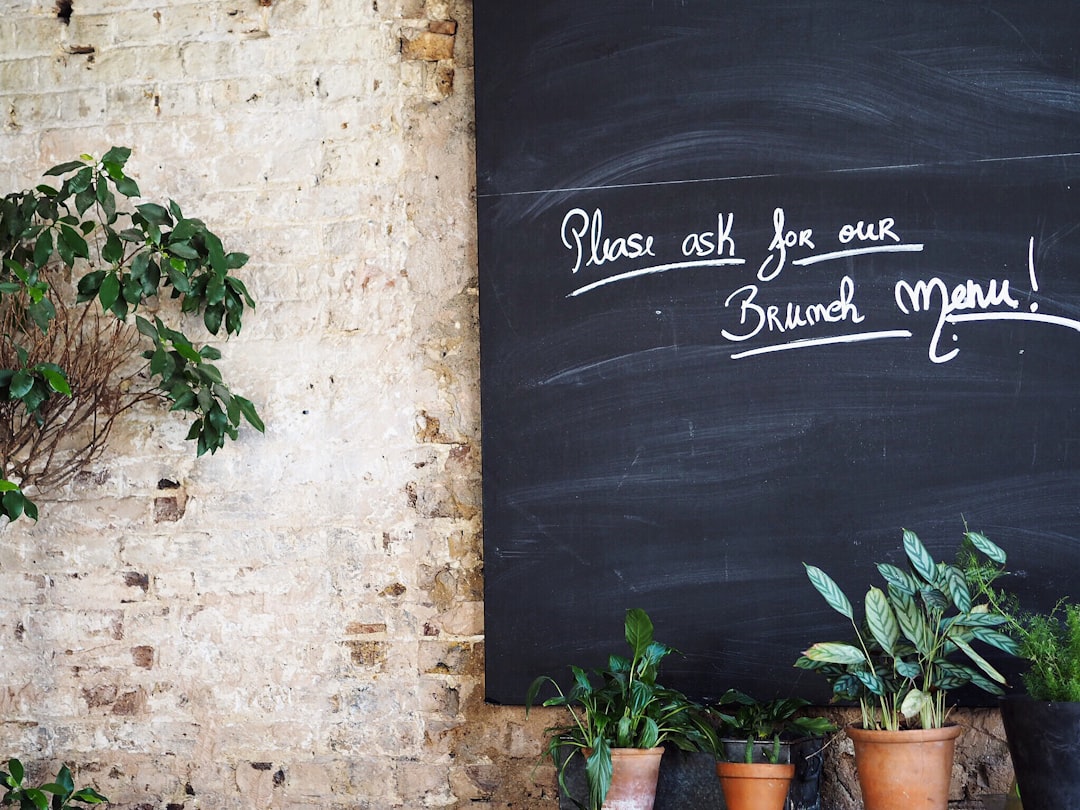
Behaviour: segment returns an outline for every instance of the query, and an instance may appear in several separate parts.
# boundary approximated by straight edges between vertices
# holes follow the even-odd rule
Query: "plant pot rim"
[[[666,749],[662,746],[648,748],[629,748],[611,747],[609,750],[613,753],[618,752],[622,755],[627,756],[635,756],[654,755],[659,752],[662,753]]]
[[[845,727],[845,731],[851,739],[872,740],[882,742],[913,743],[925,741],[932,741],[951,740],[960,736],[964,728],[957,723],[949,723],[942,727],[923,729],[882,730],[878,729],[865,729],[859,724],[850,724]]]

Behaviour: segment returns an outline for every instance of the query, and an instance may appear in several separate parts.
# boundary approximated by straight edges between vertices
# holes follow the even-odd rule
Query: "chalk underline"
[[[852,334],[825,338],[796,340],[788,343],[771,345],[732,354],[731,359],[736,360],[758,355],[838,344],[862,342],[885,339],[907,339],[913,337],[913,333],[908,330],[888,330],[883,331]]]
[[[663,273],[667,271],[706,267],[741,266],[746,264],[746,259],[728,258],[669,263],[641,268],[602,279],[573,290],[567,297],[575,297],[607,285],[647,275]],[[910,244],[865,246],[811,256],[792,261],[792,265],[805,266],[838,259],[875,253],[920,252],[924,249],[924,244]]]
[[[746,264],[744,259],[729,258],[725,259],[701,260],[666,264],[647,267],[609,277],[589,284],[575,290],[568,294],[567,297],[574,297],[606,285],[645,275],[667,272],[673,270],[715,266],[736,266]]]
[[[924,250],[924,244],[918,243],[911,244],[901,244],[870,246],[848,249],[806,257],[791,261],[794,266],[806,266],[837,259],[875,253],[910,252],[920,252]]]
[[[1013,312],[983,312],[958,315],[947,315],[945,321],[952,324],[967,322],[1004,321],[1022,321],[1042,323],[1065,327],[1080,332],[1080,321],[1059,316],[1047,315],[1035,313]]]

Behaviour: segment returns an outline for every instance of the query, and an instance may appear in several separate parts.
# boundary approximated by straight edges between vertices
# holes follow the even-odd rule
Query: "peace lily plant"
[[[526,712],[535,704],[542,687],[551,686],[557,694],[543,701],[545,707],[565,707],[571,718],[567,724],[546,730],[550,736],[543,754],[557,764],[560,787],[569,794],[565,778],[567,767],[576,755],[584,758],[590,810],[601,810],[611,785],[613,774],[612,749],[651,749],[668,743],[687,751],[715,750],[715,732],[703,707],[676,690],[661,685],[657,680],[661,662],[674,649],[655,640],[653,623],[643,609],[630,609],[625,614],[625,636],[632,656],[609,655],[607,668],[589,671],[572,665],[573,683],[566,692],[551,676],[541,675],[530,684],[526,698]],[[578,807],[584,806],[572,799]]]
[[[811,645],[796,662],[797,667],[820,671],[831,683],[835,699],[860,702],[863,729],[942,728],[947,716],[946,698],[948,691],[970,685],[995,695],[1004,695],[1005,678],[972,646],[976,641],[1014,656],[1020,652],[1018,644],[1006,633],[1008,619],[981,597],[978,585],[1003,573],[1007,554],[980,532],[967,531],[955,564],[936,562],[913,531],[903,531],[903,546],[909,565],[907,570],[884,562],[876,566],[887,587],[870,587],[864,601],[865,621],[858,624],[850,601],[833,579],[816,566],[805,564],[810,582],[832,608],[849,620],[856,636],[853,642],[822,642]]]

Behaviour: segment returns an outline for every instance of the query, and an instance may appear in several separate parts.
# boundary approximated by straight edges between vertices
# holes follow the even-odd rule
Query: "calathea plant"
[[[0,512],[13,520],[24,514],[36,519],[37,509],[22,490],[29,485],[39,489],[68,480],[99,453],[116,416],[142,400],[159,399],[194,418],[187,438],[196,442],[198,455],[221,448],[226,438],[236,439],[242,420],[261,431],[264,427],[251,401],[232,392],[213,363],[222,356],[216,347],[200,346],[169,321],[198,316],[209,335],[240,333],[244,311],[255,305],[242,281],[232,274],[249,259],[244,253],[228,252],[201,219],[185,215],[176,202],[123,204],[141,195],[137,182],[124,171],[131,149],[115,146],[98,159],[88,155],[50,168],[45,175],[58,181],[0,197]],[[177,302],[173,308],[161,303],[165,293]]]
[[[1006,679],[972,646],[977,641],[1014,656],[1020,652],[1017,643],[1006,633],[1007,618],[979,597],[978,583],[968,577],[974,559],[985,558],[979,568],[987,579],[1003,572],[1007,554],[981,533],[966,531],[957,565],[935,561],[913,531],[903,531],[903,548],[909,564],[908,570],[889,564],[876,565],[887,586],[885,590],[871,586],[864,600],[865,621],[857,623],[851,603],[839,587],[822,569],[806,564],[808,579],[831,607],[850,621],[856,637],[853,642],[821,642],[811,645],[796,662],[797,667],[820,671],[831,682],[835,699],[859,701],[864,729],[936,728],[945,725],[947,692],[969,684],[999,696]]]
[[[653,623],[643,609],[630,609],[625,615],[625,638],[631,649],[631,658],[611,654],[607,669],[587,671],[572,665],[573,683],[565,693],[557,681],[549,676],[539,676],[529,687],[526,698],[526,711],[536,702],[540,690],[548,684],[557,694],[543,701],[544,706],[566,707],[572,720],[566,725],[550,728],[545,754],[559,767],[559,783],[566,790],[565,774],[568,764],[577,756],[584,756],[590,810],[601,809],[612,781],[612,748],[649,749],[669,742],[686,751],[716,750],[715,732],[703,707],[676,690],[662,686],[657,680],[661,661],[674,650],[655,640]]]

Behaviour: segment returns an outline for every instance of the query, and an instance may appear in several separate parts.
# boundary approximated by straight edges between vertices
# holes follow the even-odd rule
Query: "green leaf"
[[[106,241],[102,249],[102,259],[110,263],[117,263],[123,258],[123,247],[120,238],[113,230],[108,229]]]
[[[912,576],[905,571],[896,566],[885,563],[877,564],[878,571],[887,582],[912,594],[918,590],[918,584]]]
[[[589,789],[591,807],[596,808],[602,808],[609,789],[613,770],[609,743],[604,737],[600,737],[593,741],[593,750],[586,760],[586,776]]]
[[[43,173],[46,176],[57,176],[66,174],[76,169],[81,169],[85,167],[85,163],[81,161],[69,161],[52,167]]]
[[[1009,636],[1005,634],[986,627],[975,627],[971,629],[971,633],[974,638],[1000,650],[1010,655],[1020,657],[1023,653],[1022,649],[1019,643]]]
[[[234,400],[238,403],[243,414],[248,423],[254,428],[260,432],[265,432],[265,427],[262,421],[259,417],[254,406],[251,401],[234,394]]]
[[[162,224],[171,222],[169,215],[165,208],[155,203],[144,203],[136,206],[136,210],[143,216],[148,223],[160,226]]]
[[[78,232],[68,225],[62,224],[60,227],[60,241],[61,245],[66,245],[73,256],[80,257],[85,259],[89,259],[89,248],[87,242]]]
[[[633,653],[635,658],[642,656],[653,642],[654,628],[651,620],[645,611],[639,608],[627,610],[625,618],[625,638]]]
[[[803,652],[804,656],[813,661],[845,665],[858,664],[867,664],[866,655],[860,649],[849,644],[838,642],[820,642],[814,644],[808,649]]]
[[[866,670],[857,670],[852,673],[856,679],[874,695],[884,695],[886,692],[886,684],[877,674]]]
[[[828,605],[849,619],[853,620],[853,611],[850,601],[835,582],[823,571],[815,566],[803,563],[811,583],[825,599]]]
[[[890,593],[890,598],[898,624],[903,635],[914,644],[918,651],[924,656],[930,655],[933,642],[931,632],[920,609],[913,596],[894,588]]]
[[[77,286],[78,290],[78,302],[82,303],[97,297],[99,291],[106,274],[105,270],[96,270],[85,275],[80,279]]]
[[[953,603],[959,612],[966,613],[971,610],[972,602],[970,591],[967,581],[963,573],[955,565],[945,565],[940,570],[942,583],[947,587],[943,588],[951,597]]]
[[[949,638],[980,670],[993,680],[1001,684],[1006,684],[1005,678],[967,643],[957,636],[950,635]]]
[[[937,570],[935,562],[915,533],[909,530],[903,530],[903,546],[914,570],[927,582],[933,584]]]
[[[115,187],[117,192],[129,198],[142,196],[139,187],[134,179],[127,176],[115,179]]]
[[[115,303],[120,293],[120,282],[115,273],[107,273],[103,279],[98,293],[98,297],[103,310],[109,310]]]
[[[125,147],[121,147],[113,146],[102,156],[101,161],[104,164],[112,164],[122,168],[126,163],[130,157],[132,149]]]
[[[67,378],[64,372],[57,367],[50,364],[40,366],[40,371],[53,390],[67,396],[71,396],[72,392]]]
[[[900,636],[900,630],[895,616],[888,600],[884,593],[879,588],[871,588],[868,592],[865,599],[865,608],[867,625],[875,639],[889,656],[894,655],[894,647]]]
[[[226,255],[226,262],[227,266],[231,271],[242,267],[248,262],[249,258],[248,254],[234,252]]]
[[[33,260],[35,265],[40,268],[45,266],[52,254],[54,242],[51,230],[44,230],[38,237],[35,243],[33,254]]]
[[[70,191],[74,193],[79,194],[85,191],[91,187],[93,179],[93,168],[90,166],[85,166],[67,181]]]
[[[113,223],[116,218],[116,206],[114,194],[109,190],[107,183],[102,179],[95,185],[96,199],[101,206],[108,223]]]
[[[1005,565],[1007,560],[1007,555],[1003,550],[987,538],[984,534],[977,532],[966,532],[964,536],[967,541],[978,550],[991,560],[1001,565]]]
[[[94,186],[90,185],[89,187],[78,192],[75,197],[76,208],[81,216],[91,207],[96,203],[96,194]]]
[[[22,399],[31,391],[34,381],[33,377],[26,370],[19,370],[14,375],[11,381],[9,391],[9,397],[12,399]]]
[[[189,244],[185,242],[170,243],[166,249],[171,254],[186,259],[197,260],[200,254]]]
[[[918,689],[913,688],[905,696],[900,708],[900,712],[907,718],[913,718],[919,716],[924,710],[933,709],[933,699],[930,695],[923,692]]]

